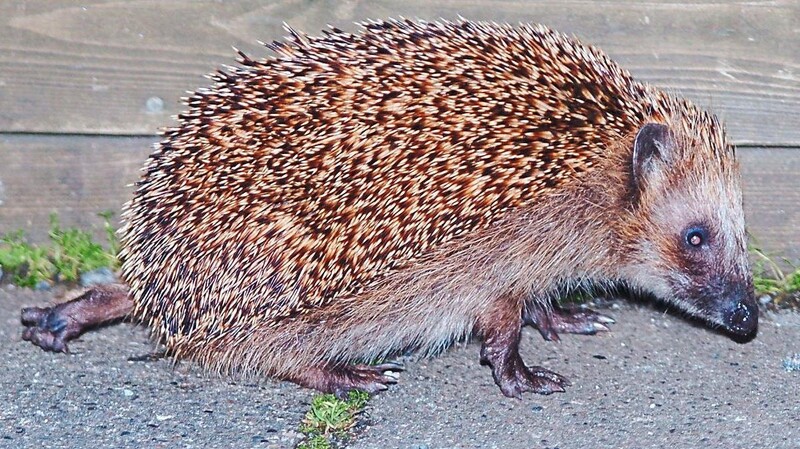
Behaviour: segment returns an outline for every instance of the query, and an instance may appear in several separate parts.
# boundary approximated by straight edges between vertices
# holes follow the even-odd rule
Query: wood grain
[[[330,1],[236,1],[72,0],[55,2],[42,0],[0,1],[0,132],[132,134],[152,135],[180,110],[179,98],[186,91],[208,83],[200,76],[233,59],[232,44],[259,58],[269,53],[256,43],[283,37],[282,21],[314,34],[330,23],[353,31],[352,21],[386,17],[455,18],[460,14],[467,18],[514,22],[527,21],[544,23],[600,46],[641,79],[676,90],[719,113],[726,120],[735,142],[769,146],[799,146],[800,140],[800,4],[795,0],[721,2],[717,0],[672,1],[498,0],[432,2],[428,0]]]
[[[63,224],[88,229],[95,228],[102,237],[98,226],[102,223],[95,214],[105,210],[119,211],[132,192],[130,185],[139,178],[139,170],[156,139],[147,137],[27,136],[0,136],[0,234],[22,228],[37,242],[47,239],[48,217],[51,212],[57,212]],[[764,250],[800,262],[800,149],[739,148],[744,179],[745,207],[750,232]]]
[[[739,148],[742,172],[746,219],[753,243],[766,251],[780,257],[785,257],[800,267],[800,148]]]
[[[128,138],[69,136],[0,136],[0,234],[22,229],[36,242],[46,241],[50,214],[56,212],[62,224],[88,230],[94,229],[98,237],[104,239],[101,229],[102,220],[96,214],[110,209],[118,216],[123,203],[129,198],[133,190],[131,186],[139,177],[139,171],[156,138],[132,137]]]

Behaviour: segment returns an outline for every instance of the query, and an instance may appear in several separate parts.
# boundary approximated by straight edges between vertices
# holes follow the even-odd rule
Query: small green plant
[[[91,233],[74,228],[62,228],[56,215],[51,215],[49,236],[51,245],[40,246],[29,243],[21,230],[0,237],[0,265],[4,271],[11,275],[11,280],[14,284],[24,287],[34,287],[40,283],[56,280],[71,282],[77,281],[82,273],[88,272],[102,267],[117,268],[118,262],[116,255],[119,247],[111,222],[111,212],[105,212],[99,215],[104,219],[104,229],[108,237],[108,250],[93,240]]]
[[[750,251],[755,258],[753,266],[754,280],[754,288],[757,295],[769,295],[775,297],[778,303],[782,298],[800,294],[800,267],[793,267],[793,271],[787,273],[770,257],[758,248],[753,247]],[[792,266],[787,260],[787,265]]]
[[[332,447],[330,441],[325,436],[321,435],[316,435],[309,438],[305,441],[297,446],[297,449],[329,449]]]
[[[800,267],[796,269],[786,277],[786,285],[788,290],[792,292],[800,292]]]
[[[119,268],[119,261],[118,256],[120,248],[120,244],[116,234],[116,231],[112,224],[112,219],[114,214],[113,211],[108,210],[98,213],[98,216],[103,219],[103,227],[106,234],[107,242],[109,247],[108,254],[110,256],[111,262],[110,268],[115,269]]]
[[[11,274],[11,279],[14,284],[24,287],[34,287],[40,282],[51,278],[54,271],[54,266],[49,257],[46,250],[30,244],[26,241],[22,230],[0,237],[0,267]]]
[[[363,409],[369,400],[369,394],[361,391],[350,391],[347,400],[340,400],[331,394],[316,395],[312,400],[311,406],[304,419],[300,430],[307,435],[307,440],[297,447],[303,449],[326,449],[331,447],[330,438],[335,437],[341,438],[346,436],[348,431],[355,425],[357,416]]]
[[[49,234],[50,239],[53,244],[51,256],[55,267],[55,273],[61,281],[74,282],[78,280],[81,273],[91,271],[103,267],[113,267],[116,257],[99,244],[93,241],[92,235],[88,232],[76,228],[62,229],[56,215],[52,214],[50,218],[51,228]]]

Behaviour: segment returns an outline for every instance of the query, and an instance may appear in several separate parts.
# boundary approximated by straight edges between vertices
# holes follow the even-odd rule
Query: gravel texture
[[[759,337],[745,345],[649,306],[623,304],[605,312],[618,320],[610,334],[592,337],[564,335],[560,343],[544,342],[535,330],[525,330],[521,349],[525,360],[568,376],[574,384],[566,393],[549,396],[529,395],[522,400],[505,399],[493,383],[489,369],[478,364],[478,344],[459,345],[436,359],[407,359],[399,384],[371,400],[349,447],[424,449],[465,448],[800,448],[800,372],[784,370],[783,361],[800,352],[800,314],[787,312],[762,315]],[[238,381],[207,375],[191,364],[144,357],[157,351],[143,328],[124,323],[86,334],[71,344],[72,355],[46,353],[20,340],[19,308],[49,303],[53,294],[5,287],[0,290],[0,344],[5,355],[0,368],[0,448],[42,448],[292,448],[303,438],[297,431],[313,393],[289,383],[272,381]]]

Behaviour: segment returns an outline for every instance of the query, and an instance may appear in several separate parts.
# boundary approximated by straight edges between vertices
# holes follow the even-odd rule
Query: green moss
[[[347,401],[338,400],[333,394],[326,394],[316,395],[312,400],[311,406],[304,419],[300,429],[307,437],[306,441],[297,447],[308,449],[331,448],[331,437],[343,438],[347,436],[347,432],[356,424],[356,416],[362,412],[369,399],[369,394],[359,391],[350,391]]]
[[[49,244],[41,246],[29,243],[21,230],[0,237],[0,265],[14,284],[24,287],[33,287],[42,282],[62,281],[69,282],[76,282],[82,274],[102,267],[117,268],[118,260],[116,256],[119,246],[111,222],[111,212],[105,212],[100,215],[104,220],[103,226],[108,238],[107,248],[93,240],[91,233],[75,228],[62,228],[56,215],[51,215],[50,219]]]

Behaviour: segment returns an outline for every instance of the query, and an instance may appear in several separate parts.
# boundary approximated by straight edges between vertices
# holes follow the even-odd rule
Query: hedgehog
[[[755,337],[758,315],[747,254],[739,170],[735,153],[718,118],[685,100],[638,81],[599,50],[541,25],[395,19],[363,22],[353,34],[331,27],[316,38],[288,28],[289,37],[267,45],[275,54],[257,61],[238,51],[238,65],[217,70],[211,86],[191,94],[176,127],[165,130],[122,214],[120,284],[95,287],[73,301],[46,308],[23,309],[24,338],[47,350],[67,352],[67,342],[93,326],[127,316],[147,325],[172,357],[194,360],[213,372],[273,377],[341,396],[354,389],[376,394],[396,381],[401,365],[393,357],[413,351],[425,357],[472,337],[482,339],[480,356],[505,396],[565,391],[568,379],[542,367],[526,365],[519,353],[522,326],[533,325],[546,340],[558,340],[558,333],[593,334],[608,331],[613,319],[589,309],[559,306],[559,299],[578,289],[627,292],[664,301],[737,339]]]

